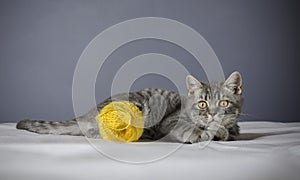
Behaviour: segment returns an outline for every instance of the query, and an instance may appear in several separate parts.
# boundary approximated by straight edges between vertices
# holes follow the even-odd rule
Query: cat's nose
[[[213,117],[218,113],[216,112],[209,112],[209,114]]]
[[[212,107],[208,108],[208,114],[210,114],[213,118],[217,113],[217,109],[215,107]]]

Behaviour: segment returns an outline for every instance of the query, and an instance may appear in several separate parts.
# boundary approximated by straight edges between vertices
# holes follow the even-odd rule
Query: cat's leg
[[[211,139],[211,135],[203,130],[198,128],[195,128],[186,142],[191,143],[196,143],[209,140]]]
[[[83,134],[84,135],[89,138],[100,138],[99,129],[98,125],[95,118],[99,113],[97,109],[98,108],[94,108],[91,110],[86,114],[80,117],[76,118],[76,120],[80,129]]]
[[[167,102],[163,96],[159,94],[155,94],[151,96],[150,99],[144,102],[142,110],[145,124],[145,128],[148,128],[158,124],[164,117],[166,112],[167,106],[168,106]]]
[[[233,127],[228,128],[229,135],[228,140],[231,141],[236,140],[237,136],[239,136],[240,132],[239,134],[240,128],[236,123]]]
[[[52,134],[63,135],[82,136],[86,135],[85,136],[93,138],[98,138],[99,136],[99,131],[98,126],[95,120],[96,115],[97,116],[98,112],[96,108],[95,108],[91,110],[91,111],[84,115],[75,119],[74,119],[67,121],[57,122],[42,120],[22,120],[17,123],[16,128],[18,129],[22,129],[41,134]]]
[[[229,136],[229,133],[227,129],[223,126],[219,124],[214,124],[216,125],[212,125],[206,128],[208,129],[206,131],[209,135],[210,133],[210,138],[214,139],[215,140],[219,140],[224,141],[228,140]]]
[[[18,122],[16,126],[17,129],[21,129],[40,134],[47,134],[66,135],[79,136],[83,136],[83,135],[75,119],[74,119],[67,121],[58,122],[43,120],[32,120],[26,119]]]
[[[215,133],[211,131],[205,130],[198,128],[188,127],[191,129],[187,130],[183,131],[185,132],[181,132],[178,130],[176,130],[176,134],[175,132],[172,139],[176,139],[178,142],[185,143],[196,143],[205,141],[209,141],[213,140]],[[180,128],[183,129],[185,128]]]
[[[221,125],[217,125],[214,127],[210,127],[207,129],[213,133],[214,133],[214,140],[227,141],[232,141],[236,139],[236,138],[239,134],[239,127],[238,125],[234,125],[233,127],[226,128],[225,126]]]
[[[162,128],[164,129],[168,129],[170,130],[166,136],[165,137],[165,141],[179,142],[182,143],[197,143],[203,141],[211,140],[213,137],[210,132],[207,132],[202,129],[199,128],[187,121],[183,120],[179,120],[178,122],[170,120],[168,119],[169,123],[165,121],[163,125],[162,123]]]

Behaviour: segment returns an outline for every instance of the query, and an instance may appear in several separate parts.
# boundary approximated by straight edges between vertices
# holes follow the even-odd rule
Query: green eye
[[[230,104],[229,103],[227,100],[223,100],[219,102],[219,106],[222,107],[226,107]]]
[[[202,109],[205,109],[207,107],[207,103],[205,101],[201,101],[198,103],[198,107]]]

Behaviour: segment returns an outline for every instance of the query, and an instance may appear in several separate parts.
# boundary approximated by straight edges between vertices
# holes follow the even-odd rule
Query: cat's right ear
[[[241,95],[242,93],[242,78],[240,73],[236,71],[234,72],[228,77],[224,83],[225,86],[235,94]]]
[[[189,74],[186,78],[186,83],[188,91],[188,95],[193,95],[197,89],[199,89],[203,87],[203,85],[194,77],[190,75]]]

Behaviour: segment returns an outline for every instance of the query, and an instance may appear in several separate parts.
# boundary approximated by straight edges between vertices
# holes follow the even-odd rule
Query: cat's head
[[[212,121],[219,122],[226,127],[230,127],[236,124],[238,120],[241,110],[243,102],[242,91],[242,78],[239,72],[235,71],[223,82],[215,83],[204,83],[199,81],[191,75],[187,76],[186,80],[191,111],[191,118],[197,125],[202,126],[208,126]]]

